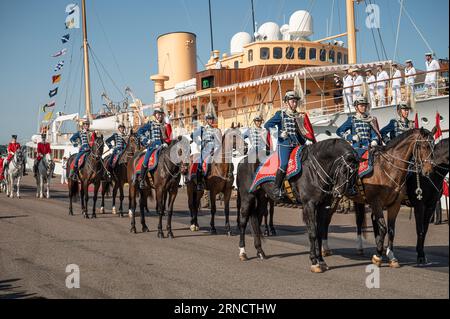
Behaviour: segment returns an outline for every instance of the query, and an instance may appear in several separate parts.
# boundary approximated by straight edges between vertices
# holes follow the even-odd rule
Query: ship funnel
[[[174,32],[159,36],[157,41],[158,51],[158,74],[151,77],[151,78],[155,83],[155,93],[165,90],[174,88],[177,83],[183,82],[191,79],[195,77],[197,70],[197,59],[196,36],[195,34],[187,32]]]

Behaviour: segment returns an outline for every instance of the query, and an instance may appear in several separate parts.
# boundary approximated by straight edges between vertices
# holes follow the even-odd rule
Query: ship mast
[[[83,42],[84,64],[84,71],[85,93],[85,110],[87,119],[91,122],[93,120],[91,112],[91,102],[90,85],[90,81],[89,60],[88,51],[89,47],[87,37],[86,9],[85,0],[82,0],[82,19],[83,23],[82,27],[83,33]]]
[[[355,17],[354,6],[355,2],[359,2],[356,0],[346,0],[346,8],[347,26],[348,48],[349,60],[349,64],[356,64],[357,62],[357,55],[356,36]]]

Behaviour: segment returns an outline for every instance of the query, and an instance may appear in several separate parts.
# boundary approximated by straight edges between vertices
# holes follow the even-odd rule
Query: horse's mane
[[[421,129],[412,129],[405,132],[397,136],[389,142],[388,142],[386,146],[378,146],[374,149],[377,151],[385,152],[391,150],[395,148],[403,141],[411,136],[417,132],[421,132],[420,133],[423,137],[427,137],[431,138],[431,132],[430,132],[423,128],[419,128]]]

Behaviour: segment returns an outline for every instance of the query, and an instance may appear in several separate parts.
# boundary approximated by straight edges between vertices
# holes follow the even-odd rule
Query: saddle
[[[249,192],[253,192],[259,188],[262,184],[270,182],[275,182],[277,172],[279,168],[280,164],[280,159],[278,153],[279,152],[275,152],[258,168],[255,174],[252,185]],[[289,180],[301,173],[302,168],[301,161],[301,157],[303,146],[297,146],[291,154],[289,159],[285,182],[284,184],[288,198],[292,201],[296,202],[292,187],[289,182]]]
[[[82,167],[84,166],[88,153],[89,155],[89,152],[82,154],[79,160],[78,161],[78,169],[84,168]],[[70,169],[73,170],[75,166],[75,160],[71,162]]]
[[[159,156],[161,151],[161,148],[157,148],[159,149],[154,150],[150,156],[150,157],[147,168],[148,168],[149,172],[152,172],[156,170],[158,163]],[[140,155],[135,167],[136,174],[139,175],[142,167],[143,166],[144,158],[146,153],[144,150]]]
[[[112,169],[116,169],[115,168],[117,165],[122,154],[123,153],[118,153],[120,154],[110,155],[113,156],[111,167]]]
[[[367,177],[373,173],[373,153],[368,151],[367,151],[362,155],[361,159],[364,160],[360,163],[359,168],[358,174],[361,179],[365,177]]]
[[[189,172],[189,179],[191,180],[196,178],[199,164],[199,158],[200,154],[196,154],[194,155],[193,156],[193,162],[190,167]],[[210,156],[209,156],[205,158],[201,164],[202,166],[202,172],[205,178],[208,175],[209,171],[209,167],[210,165],[208,164]]]

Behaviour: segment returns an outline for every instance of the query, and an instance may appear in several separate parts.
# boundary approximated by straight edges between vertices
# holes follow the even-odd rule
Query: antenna
[[[213,32],[212,15],[211,2],[211,1],[212,0],[208,0],[209,4],[209,12],[210,28],[211,45],[211,52],[215,51],[214,50],[214,47]]]
[[[251,0],[252,16],[252,20],[253,24],[252,22],[253,30],[253,40],[255,40],[255,36],[254,36],[256,32],[255,14],[254,7],[254,0]]]

